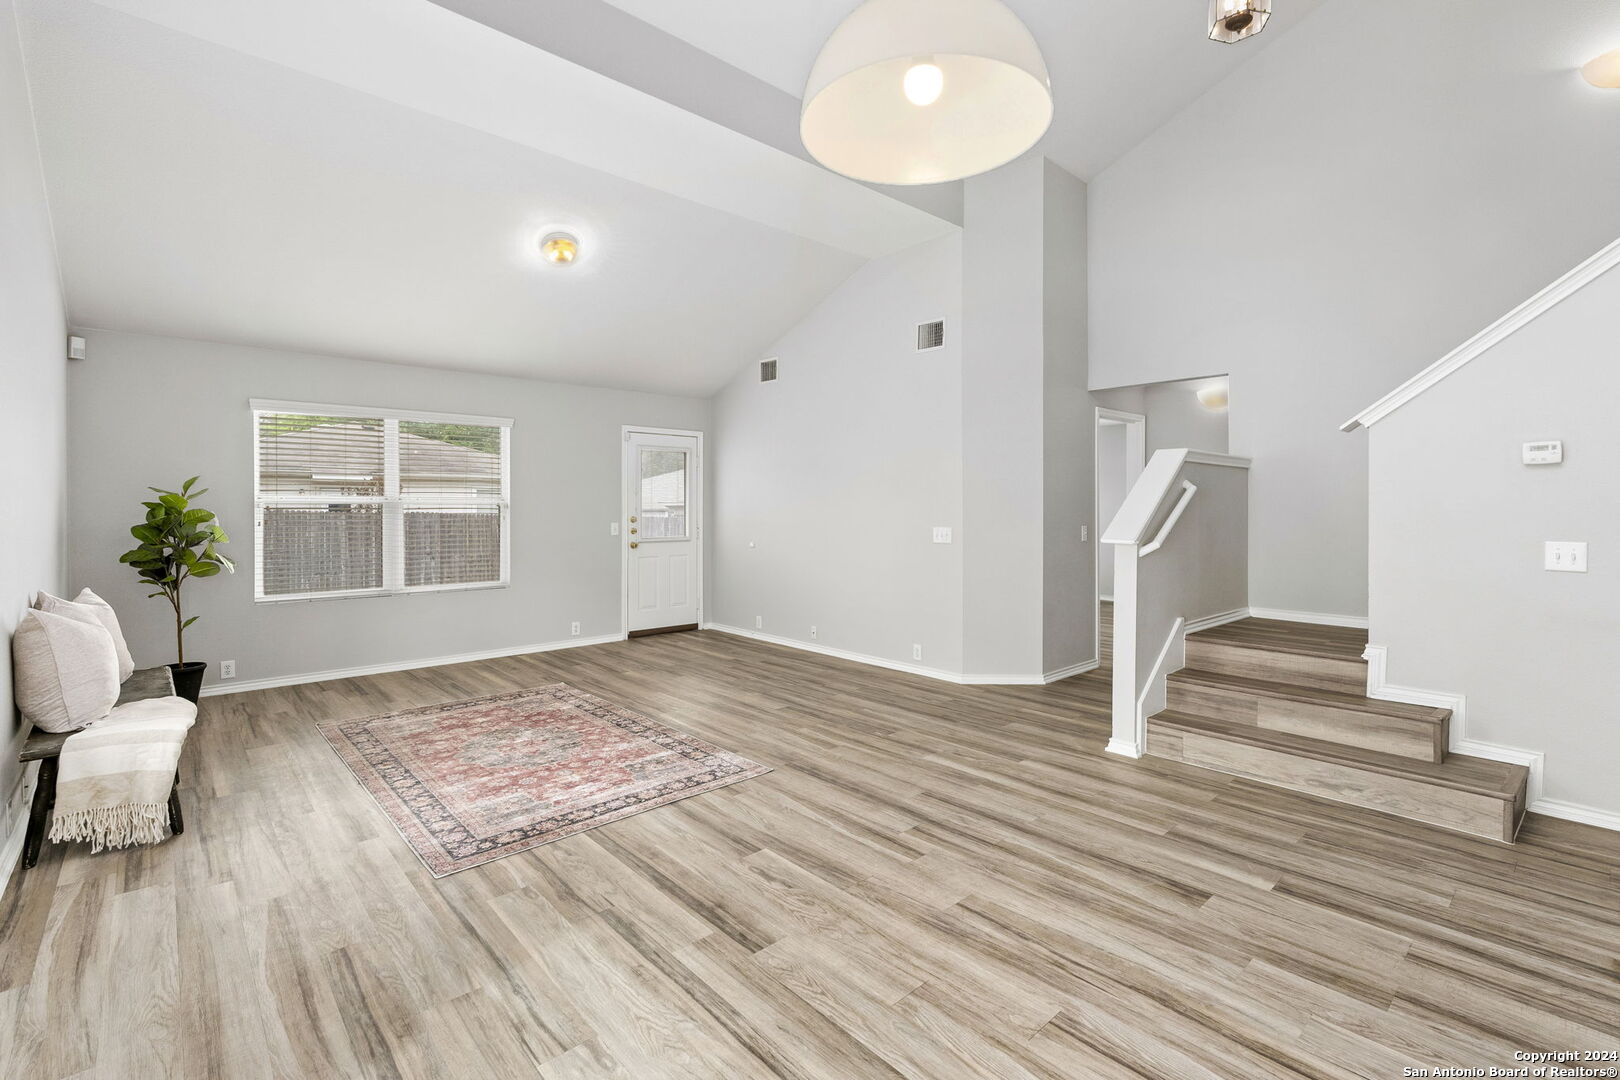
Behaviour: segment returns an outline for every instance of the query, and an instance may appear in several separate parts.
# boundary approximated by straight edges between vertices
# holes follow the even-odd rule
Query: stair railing
[[[1113,645],[1112,730],[1108,751],[1138,758],[1145,752],[1146,717],[1164,707],[1165,677],[1182,666],[1186,628],[1240,613],[1247,607],[1248,458],[1187,449],[1165,449],[1153,455],[1100,539],[1113,547],[1115,560]]]

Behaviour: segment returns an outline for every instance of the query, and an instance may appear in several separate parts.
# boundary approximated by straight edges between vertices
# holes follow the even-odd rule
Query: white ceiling
[[[818,303],[865,260],[950,232],[955,226],[710,119],[425,0],[16,0],[70,315],[77,325],[600,385],[703,395],[714,391]],[[1059,117],[1042,150],[1080,176],[1094,173],[1323,0],[1276,0],[1280,11],[1262,38],[1234,48],[1203,39],[1203,0],[1011,0],[1041,42],[1053,75]],[[615,6],[795,96],[821,43],[855,0],[610,0]],[[540,263],[534,242],[554,227],[581,233],[585,258],[566,270]]]
[[[1273,0],[1274,15],[1263,34],[1233,46],[1207,40],[1207,0],[1005,0],[1031,30],[1042,49],[1052,80],[1057,115],[1040,151],[1083,179],[1095,175],[1242,63],[1258,54],[1325,0]],[[795,96],[801,95],[815,57],[835,26],[859,4],[856,0],[609,0],[613,5]]]
[[[626,104],[624,88],[567,65],[535,93],[580,130],[501,131],[500,116],[453,115],[443,101],[410,106],[255,56],[88,0],[22,0],[24,46],[71,318],[74,324],[600,385],[710,394],[830,292],[869,256],[951,230],[947,223],[652,99]],[[446,54],[478,73],[474,80],[436,71],[444,85],[471,85],[493,102],[510,100],[498,61],[479,39],[455,41],[431,19],[453,19],[509,48],[539,52],[426,3],[390,0],[389,31],[412,25],[411,12],[422,10]],[[589,137],[603,98],[619,92],[613,106],[666,129],[669,144],[703,147],[711,169],[671,166],[657,140]],[[536,257],[535,240],[555,226],[581,233],[585,258],[564,270]],[[216,10],[237,0],[166,0],[165,18]],[[322,0],[324,26],[365,1]],[[612,149],[620,176],[580,164]],[[569,161],[531,145],[554,138],[574,151]],[[720,210],[744,182],[768,191]],[[347,66],[357,77],[381,70],[374,58]],[[263,34],[253,47],[268,50],[279,44]],[[805,214],[805,203],[837,213]]]

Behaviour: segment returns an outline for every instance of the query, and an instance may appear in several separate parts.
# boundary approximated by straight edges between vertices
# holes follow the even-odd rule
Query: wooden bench
[[[39,761],[40,765],[27,828],[23,861],[23,868],[32,868],[37,862],[44,838],[46,822],[55,802],[57,772],[60,754],[65,740],[83,728],[65,732],[48,732],[36,729],[29,733],[19,754],[19,762]],[[117,705],[147,699],[174,695],[174,687],[169,667],[162,666],[134,671],[122,687]],[[178,772],[169,797],[168,806],[171,832],[176,835],[183,833],[183,823],[178,795]]]

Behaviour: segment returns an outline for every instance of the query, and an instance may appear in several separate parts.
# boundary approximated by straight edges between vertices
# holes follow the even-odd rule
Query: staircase
[[[1366,698],[1365,630],[1249,618],[1186,636],[1184,668],[1168,676],[1167,709],[1148,718],[1146,753],[1511,844],[1525,808],[1528,770],[1523,766],[1448,753],[1450,711]]]

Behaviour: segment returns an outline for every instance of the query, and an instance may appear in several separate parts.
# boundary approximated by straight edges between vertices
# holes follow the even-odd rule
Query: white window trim
[[[511,527],[510,501],[511,491],[510,460],[512,418],[266,399],[249,400],[253,462],[254,524],[254,602],[270,604],[502,589],[510,586]],[[384,546],[383,587],[372,589],[267,595],[263,592],[264,508],[268,503],[327,505],[335,500],[317,496],[284,496],[267,498],[260,492],[260,417],[266,413],[380,418],[384,421],[385,487],[384,496],[346,496],[341,502],[383,505],[385,515],[384,537],[399,537],[401,542]],[[398,426],[403,421],[498,427],[501,432],[501,463],[502,499],[480,498],[465,501],[468,507],[497,507],[500,512],[501,560],[499,581],[410,586],[404,585],[403,517],[407,503],[399,493]]]

